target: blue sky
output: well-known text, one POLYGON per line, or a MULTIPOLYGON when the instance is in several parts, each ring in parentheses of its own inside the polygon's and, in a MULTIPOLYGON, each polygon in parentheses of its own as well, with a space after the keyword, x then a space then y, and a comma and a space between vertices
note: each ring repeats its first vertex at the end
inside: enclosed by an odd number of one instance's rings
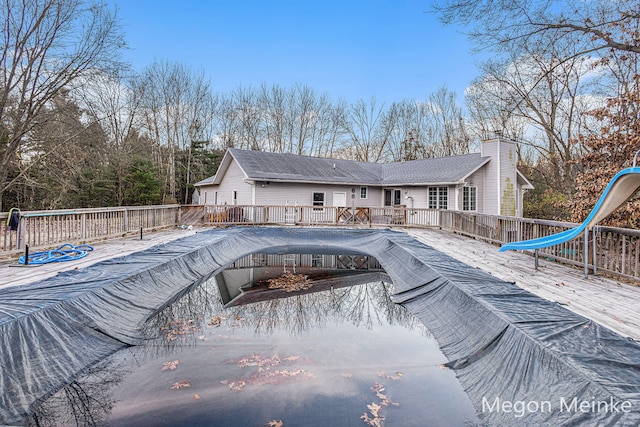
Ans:
POLYGON ((268 83, 288 87, 297 83, 305 84, 319 92, 328 92, 333 99, 343 99, 348 102, 374 97, 387 105, 405 99, 423 99, 443 85, 456 92, 461 102, 465 88, 478 73, 474 64, 477 59, 470 54, 470 46, 459 28, 444 27, 430 11, 432 1, 416 0, 299 0, 295 1, 211 0, 183 0, 179 2, 163 0, 113 0, 117 5, 130 50, 124 56, 138 72, 156 59, 180 62, 197 71, 204 70, 216 92, 226 93, 241 85, 247 87, 268 83))

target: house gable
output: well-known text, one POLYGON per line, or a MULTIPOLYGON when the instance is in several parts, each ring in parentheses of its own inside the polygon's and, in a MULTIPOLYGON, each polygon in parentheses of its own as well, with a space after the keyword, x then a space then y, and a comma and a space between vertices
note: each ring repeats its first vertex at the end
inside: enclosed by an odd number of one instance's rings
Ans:
POLYGON ((254 199, 254 183, 248 182, 246 174, 239 163, 235 159, 231 153, 227 152, 224 156, 216 175, 194 184, 202 189, 200 197, 203 204, 225 204, 229 205, 238 204, 252 204, 254 199))

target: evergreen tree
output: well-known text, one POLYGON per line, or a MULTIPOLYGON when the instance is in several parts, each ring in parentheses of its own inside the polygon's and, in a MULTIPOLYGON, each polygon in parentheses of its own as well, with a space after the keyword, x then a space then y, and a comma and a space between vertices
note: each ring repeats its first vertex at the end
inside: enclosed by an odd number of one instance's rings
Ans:
POLYGON ((194 184, 199 181, 215 174, 224 155, 224 150, 211 150, 206 147, 209 141, 193 141, 191 144, 191 150, 182 150, 178 152, 179 172, 177 183, 179 189, 178 196, 178 202, 182 204, 189 204, 192 202, 191 197, 195 188, 194 184))
POLYGON ((140 158, 136 158, 131 165, 127 179, 127 186, 125 192, 125 205, 133 206, 138 205, 148 205, 161 204, 162 200, 161 192, 162 190, 162 184, 159 178, 158 169, 148 160, 140 158))

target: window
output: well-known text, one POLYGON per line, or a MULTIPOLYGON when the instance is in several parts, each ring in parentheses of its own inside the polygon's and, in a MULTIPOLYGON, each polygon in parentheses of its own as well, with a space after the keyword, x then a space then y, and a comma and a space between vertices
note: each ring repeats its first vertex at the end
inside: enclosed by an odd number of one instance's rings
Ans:
POLYGON ((477 198, 477 192, 476 187, 463 187, 463 211, 473 211, 477 210, 476 200, 477 198))
POLYGON ((401 191, 399 190, 394 190, 394 205, 397 206, 401 204, 401 191))
POLYGON ((232 202, 235 206, 237 203, 237 192, 235 189, 232 193, 232 202))
POLYGON ((396 206, 401 204, 401 190, 384 189, 384 206, 396 206))
POLYGON ((314 267, 323 267, 324 265, 324 256, 320 254, 314 254, 313 256, 312 254, 311 266, 314 267))
POLYGON ((367 187, 360 187, 360 199, 367 199, 367 187))
POLYGON ((428 192, 428 207, 431 209, 448 209, 448 187, 429 187, 428 192))
POLYGON ((313 192, 312 197, 312 203, 314 207, 314 210, 323 210, 315 207, 323 207, 325 203, 325 193, 321 192, 313 192))

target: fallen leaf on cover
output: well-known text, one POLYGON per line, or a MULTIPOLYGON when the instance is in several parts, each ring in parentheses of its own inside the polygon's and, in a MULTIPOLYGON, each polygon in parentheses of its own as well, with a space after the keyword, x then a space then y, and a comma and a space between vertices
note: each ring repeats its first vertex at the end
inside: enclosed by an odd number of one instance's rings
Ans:
POLYGON ((380 392, 385 390, 385 385, 378 382, 376 382, 372 388, 371 386, 371 391, 376 392, 380 392))
POLYGON ((208 326, 212 326, 219 327, 224 320, 227 320, 227 317, 219 315, 218 316, 214 316, 210 318, 209 322, 207 324, 208 326))
POLYGON ((195 322, 190 319, 186 319, 180 318, 169 322, 159 329, 164 332, 168 341, 175 341, 179 336, 191 334, 199 330, 199 328, 195 322))
POLYGON ((370 403, 372 404, 367 405, 367 407, 372 415, 375 417, 379 417, 379 412, 381 408, 381 406, 376 404, 375 402, 370 403))
POLYGON ((183 388, 190 387, 190 385, 186 380, 182 380, 179 382, 177 382, 172 385, 171 389, 179 389, 183 388))
POLYGON ((367 424, 374 427, 382 427, 382 422, 385 418, 370 418, 368 414, 364 413, 360 418, 367 424))
POLYGON ((387 374, 383 371, 379 371, 378 374, 379 377, 384 378, 390 379, 392 380, 396 380, 400 379, 400 375, 389 375, 387 374))
POLYGON ((271 420, 273 421, 269 421, 269 424, 268 422, 267 427, 281 427, 283 426, 283 422, 280 420, 271 420))
POLYGON ((179 360, 176 360, 172 361, 164 362, 162 366, 162 370, 174 370, 176 369, 178 364, 180 363, 179 360))
POLYGON ((384 419, 384 417, 380 416, 379 412, 381 407, 374 402, 367 406, 372 417, 369 416, 369 414, 365 413, 360 417, 367 424, 374 427, 382 427, 384 419))
POLYGON ((383 406, 387 406, 391 405, 395 406, 399 406, 399 403, 394 402, 390 399, 384 394, 381 392, 385 391, 385 387, 384 384, 383 384, 376 382, 373 387, 372 386, 370 390, 375 393, 376 393, 376 395, 380 400, 380 404, 383 406))
POLYGON ((376 395, 380 400, 381 405, 384 406, 388 406, 390 405, 395 406, 399 406, 399 403, 391 401, 387 396, 380 392, 377 392, 376 395))
POLYGON ((246 383, 246 382, 242 380, 237 380, 239 381, 235 381, 229 382, 229 388, 232 390, 240 391, 241 390, 245 387, 246 383))
POLYGON ((239 368, 254 368, 255 370, 250 376, 229 380, 220 381, 221 384, 227 384, 231 390, 240 391, 248 385, 263 385, 267 384, 274 385, 313 378, 313 375, 307 371, 302 369, 275 369, 288 362, 294 362, 300 359, 300 356, 293 355, 281 359, 279 355, 265 356, 258 354, 253 354, 236 360, 230 359, 224 363, 236 364, 239 368))
POLYGON ((200 398, 201 398, 199 394, 194 394, 193 396, 194 400, 200 400, 200 398))

